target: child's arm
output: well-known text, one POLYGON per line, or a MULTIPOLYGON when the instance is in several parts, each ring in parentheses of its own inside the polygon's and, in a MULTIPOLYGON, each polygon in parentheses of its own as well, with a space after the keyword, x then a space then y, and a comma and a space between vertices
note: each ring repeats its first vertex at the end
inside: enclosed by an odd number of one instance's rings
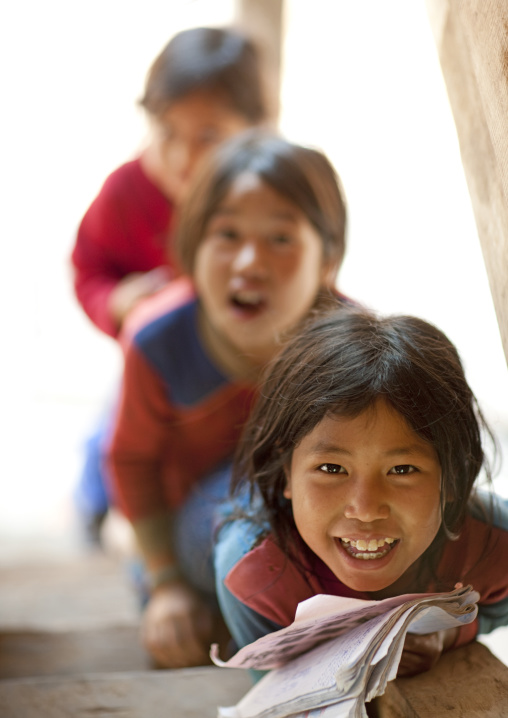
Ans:
POLYGON ((211 640, 212 618, 210 610, 192 588, 182 580, 177 579, 153 590, 145 610, 142 623, 142 639, 146 649, 162 668, 175 668, 205 665, 209 662, 208 649, 211 640))
POLYGON ((281 626, 258 613, 244 604, 229 591, 224 582, 229 572, 238 562, 253 547, 262 531, 262 527, 245 519, 239 519, 225 523, 219 533, 214 552, 214 562, 216 581, 216 591, 221 610, 237 649, 244 647, 261 637, 275 631, 279 630, 281 626))
MULTIPOLYGON (((485 529, 481 551, 481 561, 472 564, 475 575, 471 575, 471 583, 480 590, 481 598, 478 607, 478 615, 475 625, 478 634, 487 634, 500 627, 508 625, 508 556, 508 500, 494 493, 480 491, 478 495, 479 503, 472 506, 472 516, 480 521, 479 527, 485 529), (488 523, 492 519, 492 526, 488 523)), ((459 639, 459 644, 466 643, 467 635, 459 639)), ((475 545, 480 543, 480 539, 476 538, 475 545)), ((467 633, 464 627, 463 632, 467 633)))
POLYGON ((166 399, 166 391, 159 376, 147 362, 135 342, 127 348, 122 391, 108 457, 111 466, 115 499, 131 523, 150 576, 154 581, 143 617, 142 636, 145 647, 160 666, 171 668, 207 664, 211 621, 209 611, 196 593, 181 577, 172 548, 170 528, 171 510, 166 497, 163 482, 164 453, 169 440, 167 427, 174 418, 166 399))
MULTIPOLYGON (((508 573, 502 568, 508 564, 508 503, 500 497, 493 494, 479 493, 481 505, 473 506, 473 515, 476 520, 468 519, 464 531, 463 543, 458 548, 463 560, 467 550, 471 553, 466 558, 472 569, 462 580, 466 583, 470 583, 480 594, 477 619, 463 627, 426 635, 408 634, 406 640, 399 669, 399 675, 407 676, 427 670, 435 664, 442 653, 452 648, 462 646, 474 640, 477 634, 487 633, 501 626, 508 625, 508 573), (491 512, 493 526, 488 522, 491 512)), ((457 543, 450 546, 455 549, 457 543)))
POLYGON ((126 317, 141 299, 148 297, 166 286, 171 277, 167 267, 158 267, 148 272, 134 272, 126 276, 115 285, 109 294, 107 305, 108 312, 113 321, 115 327, 117 331, 121 328, 126 317))
MULTIPOLYGON (((167 428, 173 418, 172 409, 168 402, 162 378, 150 365, 140 348, 133 342, 127 347, 120 398, 115 415, 111 441, 108 452, 108 460, 111 470, 115 501, 126 517, 134 524, 139 521, 145 522, 150 518, 167 515, 169 509, 164 490, 163 477, 164 453, 168 439, 167 428)), ((156 534, 159 540, 161 535, 147 530, 146 535, 151 537, 156 534)))
POLYGON ((408 633, 406 637, 397 676, 408 677, 430 670, 437 662, 443 653, 453 648, 459 634, 460 628, 454 628, 422 635, 408 633))
POLYGON ((483 605, 479 605, 478 622, 478 634, 487 634, 500 627, 507 626, 508 624, 508 597, 496 603, 483 605))
POLYGON ((160 288, 160 277, 144 276, 153 269, 169 265, 166 249, 167 236, 172 214, 172 206, 143 174, 139 161, 134 160, 120 167, 111 174, 81 220, 71 258, 74 275, 74 287, 77 299, 93 323, 102 331, 116 337, 124 316, 138 299, 160 288))
MULTIPOLYGON (((122 249, 123 239, 118 226, 110 230, 105 227, 104 231, 109 232, 108 237, 89 235, 85 218, 79 230, 76 244, 72 256, 74 275, 74 286, 77 299, 92 322, 102 331, 116 338, 126 316, 139 300, 154 293, 167 284, 171 277, 169 266, 158 266, 145 272, 133 271, 127 272, 127 267, 122 267, 122 254, 127 255, 127 249, 122 249)), ((141 255, 139 259, 140 264, 145 264, 141 255)), ((134 265, 136 258, 131 258, 134 265)))

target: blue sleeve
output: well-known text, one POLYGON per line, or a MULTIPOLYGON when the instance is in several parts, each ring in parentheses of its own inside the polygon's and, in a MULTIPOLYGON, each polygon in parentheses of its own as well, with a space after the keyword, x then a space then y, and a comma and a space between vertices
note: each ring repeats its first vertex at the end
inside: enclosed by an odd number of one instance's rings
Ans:
MULTIPOLYGON (((229 591, 225 585, 224 581, 228 573, 245 554, 249 552, 263 531, 263 527, 255 524, 247 519, 236 519, 225 524, 218 535, 214 551, 214 557, 217 595, 222 614, 238 650, 267 634, 279 630, 281 626, 264 617, 244 604, 229 591)), ((254 680, 258 680, 266 672, 251 670, 254 680)))
MULTIPOLYGON (((487 634, 500 627, 508 625, 508 598, 505 598, 496 603, 485 605, 479 605, 478 616, 478 634, 487 634)), ((492 516, 492 522, 495 527, 502 529, 508 532, 508 500, 501 497, 493 493, 483 492, 479 492, 478 497, 485 508, 488 516, 492 516)), ((480 520, 485 520, 478 512, 473 511, 473 514, 480 520)))
POLYGON ((479 606, 478 615, 478 634, 487 634, 500 627, 508 625, 508 598, 506 598, 494 604, 482 605, 479 606))

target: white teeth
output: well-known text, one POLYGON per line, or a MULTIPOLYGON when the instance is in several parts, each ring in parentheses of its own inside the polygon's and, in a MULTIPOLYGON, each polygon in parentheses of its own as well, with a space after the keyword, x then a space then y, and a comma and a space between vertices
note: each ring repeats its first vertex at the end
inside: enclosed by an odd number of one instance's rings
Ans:
POLYGON ((377 539, 372 539, 368 541, 361 539, 357 540, 357 541, 346 538, 342 538, 341 541, 345 544, 349 544, 360 551, 364 551, 375 552, 377 549, 382 547, 386 544, 391 544, 396 540, 392 538, 387 538, 376 540, 377 539))

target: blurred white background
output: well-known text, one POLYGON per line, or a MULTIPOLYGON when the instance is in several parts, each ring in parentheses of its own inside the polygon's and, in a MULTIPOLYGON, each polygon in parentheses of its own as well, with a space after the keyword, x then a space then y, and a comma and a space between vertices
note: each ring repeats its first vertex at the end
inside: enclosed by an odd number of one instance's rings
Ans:
MULTIPOLYGON (((144 140, 144 118, 136 106, 149 65, 171 35, 187 26, 226 24, 234 18, 235 0, 46 0, 3 3, 0 12, 0 56, 2 99, 0 144, 2 268, 0 288, 0 318, 3 340, 1 377, 2 467, 0 481, 0 557, 7 561, 25 547, 35 554, 57 547, 63 553, 70 549, 69 532, 73 519, 70 495, 80 469, 82 442, 115 383, 120 367, 119 349, 89 323, 73 298, 68 261, 78 223, 109 171, 136 153, 144 140)), ((465 364, 468 378, 502 443, 508 441, 508 375, 462 167, 454 125, 423 0, 364 0, 360 3, 341 0, 286 0, 281 130, 292 139, 324 149, 340 172, 349 201, 350 222, 347 257, 339 278, 342 290, 379 311, 417 314, 439 325, 457 345, 465 364)), ((497 490, 508 497, 508 467, 497 480, 497 490)))

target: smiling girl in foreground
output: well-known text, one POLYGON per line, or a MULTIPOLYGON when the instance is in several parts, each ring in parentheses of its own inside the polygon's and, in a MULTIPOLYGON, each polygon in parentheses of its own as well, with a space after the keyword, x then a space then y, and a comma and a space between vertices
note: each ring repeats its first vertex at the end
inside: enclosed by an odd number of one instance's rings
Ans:
MULTIPOLYGON (((251 517, 243 515, 224 524, 216 549, 218 592, 222 610, 238 648, 293 621, 298 603, 318 593, 376 600, 400 594, 452 590, 456 583, 470 584, 481 594, 479 619, 465 627, 423 636, 408 635, 398 674, 410 675, 430 668, 445 649, 472 641, 476 634, 508 623, 508 532, 478 518, 482 513, 479 506, 473 518, 472 489, 484 462, 480 431, 489 433, 466 380, 455 348, 438 329, 417 318, 401 316, 379 319, 369 313, 342 310, 329 312, 290 343, 273 365, 244 433, 234 484, 237 491, 250 487, 256 508, 251 517)), ((498 511, 495 517, 508 528, 508 522, 498 511)))

